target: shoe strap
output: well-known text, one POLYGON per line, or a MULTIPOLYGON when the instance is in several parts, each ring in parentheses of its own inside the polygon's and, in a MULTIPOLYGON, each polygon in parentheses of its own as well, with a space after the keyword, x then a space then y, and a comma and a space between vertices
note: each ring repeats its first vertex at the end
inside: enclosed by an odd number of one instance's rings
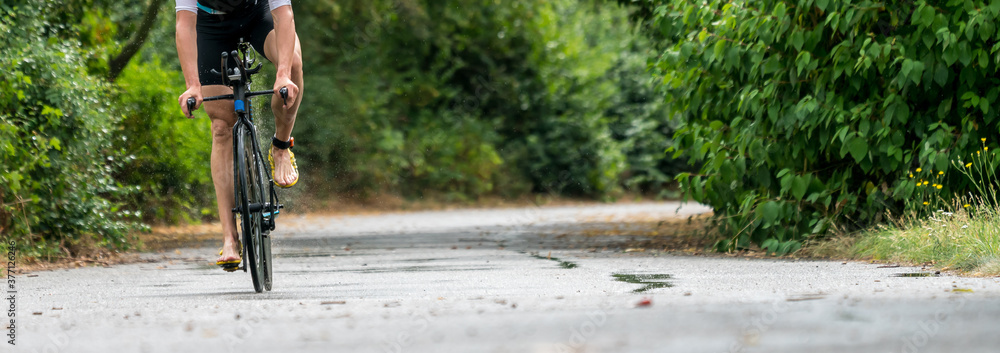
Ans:
POLYGON ((287 141, 283 141, 274 137, 272 137, 272 146, 273 146, 279 149, 285 150, 293 147, 294 145, 294 137, 289 137, 291 138, 287 141))

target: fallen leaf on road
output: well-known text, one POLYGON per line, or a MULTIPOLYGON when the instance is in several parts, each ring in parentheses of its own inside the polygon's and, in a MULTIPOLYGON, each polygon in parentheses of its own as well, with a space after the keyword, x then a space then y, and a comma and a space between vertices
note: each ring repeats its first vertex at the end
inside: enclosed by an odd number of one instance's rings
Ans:
POLYGON ((396 307, 400 306, 400 303, 398 302, 393 302, 389 303, 385 303, 384 306, 385 307, 389 308, 390 307, 396 307))
POLYGON ((625 250, 626 253, 635 252, 645 252, 645 249, 643 248, 629 248, 625 250))
POLYGON ((972 293, 975 292, 971 289, 965 288, 954 288, 956 289, 952 289, 952 292, 968 293, 972 293))
POLYGON ((649 298, 643 298, 643 299, 639 301, 636 305, 636 307, 648 307, 652 305, 652 300, 649 298))
POLYGON ((340 304, 346 304, 346 301, 342 301, 324 301, 320 303, 321 305, 340 304))

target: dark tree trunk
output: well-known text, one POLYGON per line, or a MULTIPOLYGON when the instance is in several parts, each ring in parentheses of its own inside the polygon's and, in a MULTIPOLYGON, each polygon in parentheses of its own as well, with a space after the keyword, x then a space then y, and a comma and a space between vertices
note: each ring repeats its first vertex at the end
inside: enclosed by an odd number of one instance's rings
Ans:
POLYGON ((150 1, 144 13, 143 19, 138 30, 135 33, 119 54, 109 59, 109 64, 108 80, 112 82, 120 75, 132 58, 139 50, 147 39, 150 32, 156 22, 157 17, 165 0, 150 0, 150 1))

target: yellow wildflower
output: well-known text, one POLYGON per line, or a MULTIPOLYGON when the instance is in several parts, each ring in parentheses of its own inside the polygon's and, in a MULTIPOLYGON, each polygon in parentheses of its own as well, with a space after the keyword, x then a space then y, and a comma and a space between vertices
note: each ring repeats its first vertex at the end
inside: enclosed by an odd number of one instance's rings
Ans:
POLYGON ((937 186, 936 184, 936 188, 938 189, 942 189, 943 185, 938 184, 937 186))
POLYGON ((968 162, 965 166, 966 168, 970 168, 972 165, 971 161, 969 164, 968 162))
POLYGON ((929 202, 925 202, 927 201, 923 202, 923 205, 929 205, 929 202))
POLYGON ((945 173, 943 171, 939 171, 938 175, 939 174, 940 175, 944 175, 945 173))
POLYGON ((962 207, 966 208, 970 207, 970 204, 966 204, 962 207))
POLYGON ((922 171, 922 169, 921 168, 917 168, 916 171, 917 173, 918 171, 918 173, 922 171))
POLYGON ((913 174, 911 172, 909 175, 909 178, 913 178, 913 174))
POLYGON ((986 140, 986 138, 981 138, 981 140, 984 144, 986 140))

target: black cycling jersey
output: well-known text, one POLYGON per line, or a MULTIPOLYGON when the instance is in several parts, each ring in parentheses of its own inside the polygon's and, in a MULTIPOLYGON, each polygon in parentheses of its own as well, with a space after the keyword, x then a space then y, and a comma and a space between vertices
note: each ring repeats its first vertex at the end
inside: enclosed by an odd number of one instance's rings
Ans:
POLYGON ((228 13, 245 11, 251 9, 256 5, 257 1, 253 0, 198 0, 199 4, 208 8, 228 13))

